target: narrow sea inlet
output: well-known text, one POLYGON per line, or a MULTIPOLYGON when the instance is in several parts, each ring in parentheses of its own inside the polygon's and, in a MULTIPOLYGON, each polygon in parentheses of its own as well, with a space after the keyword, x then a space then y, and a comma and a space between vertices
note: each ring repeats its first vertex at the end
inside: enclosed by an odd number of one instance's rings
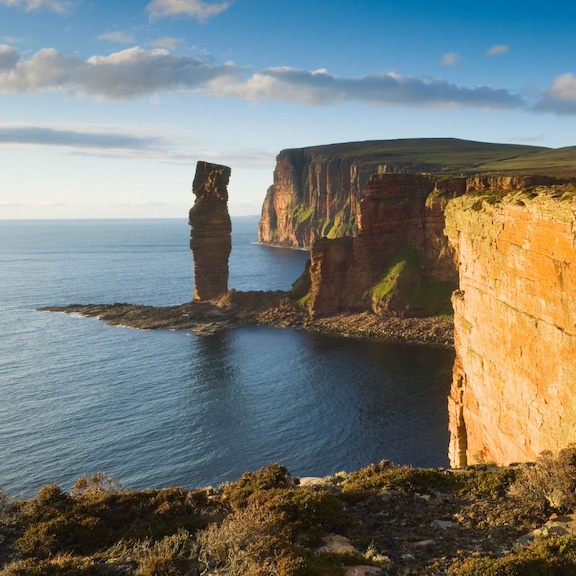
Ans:
MULTIPOLYGON (((114 475, 128 488, 216 485, 273 461, 285 465, 295 476, 326 475, 386 459, 416 466, 447 466, 448 429, 446 403, 453 360, 452 351, 319 335, 296 330, 247 326, 207 336, 167 331, 142 331, 108 326, 96 320, 35 311, 38 306, 124 302, 164 306, 185 302, 192 298, 192 256, 188 247, 189 229, 186 220, 81 220, 73 221, 0 221, 0 330, 0 486, 12 494, 32 495, 41 486, 54 480, 68 490, 76 478, 102 471, 114 475)), ((241 290, 288 289, 303 269, 307 253, 255 245, 257 217, 233 219, 233 246, 229 287, 241 290)))

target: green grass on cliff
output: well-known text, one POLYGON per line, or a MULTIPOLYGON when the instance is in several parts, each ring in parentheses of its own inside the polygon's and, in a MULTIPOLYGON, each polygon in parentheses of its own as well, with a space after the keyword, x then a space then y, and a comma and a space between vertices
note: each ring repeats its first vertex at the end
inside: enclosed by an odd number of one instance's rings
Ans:
POLYGON ((451 295, 457 287, 453 282, 428 281, 423 271, 422 257, 419 252, 413 248, 403 247, 392 257, 380 281, 372 290, 372 297, 373 305, 377 308, 384 305, 389 311, 401 313, 405 310, 409 310, 411 315, 427 317, 427 316, 452 315, 451 295))
POLYGON ((301 150, 318 162, 332 159, 350 159, 359 163, 372 162, 377 164, 428 166, 428 171, 445 171, 451 173, 467 173, 478 172, 478 166, 492 162, 510 160, 548 150, 543 147, 479 142, 450 138, 423 138, 415 139, 382 140, 344 143, 307 147, 301 150))
POLYGON ((417 272, 419 268, 419 263, 420 259, 417 251, 409 248, 402 248, 391 260, 387 268, 385 273, 379 283, 373 289, 373 299, 381 300, 399 289, 399 283, 402 276, 409 274, 413 274, 417 272))
POLYGON ((505 174, 535 174, 569 178, 576 177, 576 146, 572 146, 553 150, 544 150, 528 155, 524 155, 513 158, 487 162, 478 166, 478 172, 495 172, 505 174))

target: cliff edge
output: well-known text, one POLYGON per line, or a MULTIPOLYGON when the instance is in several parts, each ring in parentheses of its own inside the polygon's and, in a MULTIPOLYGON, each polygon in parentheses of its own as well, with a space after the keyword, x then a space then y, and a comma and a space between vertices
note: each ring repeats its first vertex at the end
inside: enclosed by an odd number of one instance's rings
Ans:
MULTIPOLYGON (((388 173, 414 174, 425 173, 460 175, 471 175, 482 171, 485 164, 493 171, 498 170, 499 162, 508 162, 503 169, 514 168, 519 158, 528 158, 548 149, 532 146, 484 143, 450 138, 431 138, 427 139, 405 139, 356 142, 283 150, 278 154, 272 187, 267 190, 259 226, 259 240, 264 243, 303 248, 310 247, 315 240, 322 237, 335 238, 353 236, 360 201, 364 198, 365 186, 373 175, 388 173)), ((546 156, 546 168, 539 174, 550 174, 552 161, 546 156)), ((521 173, 532 173, 524 169, 521 173)))
POLYGON ((446 210, 446 231, 455 252, 459 270, 459 289, 453 296, 456 360, 449 402, 451 442, 450 457, 452 465, 458 466, 485 461, 503 463, 534 460, 543 450, 556 450, 576 441, 576 406, 573 401, 576 384, 576 187, 572 185, 545 187, 534 187, 512 192, 500 189, 463 196, 450 202, 446 210))

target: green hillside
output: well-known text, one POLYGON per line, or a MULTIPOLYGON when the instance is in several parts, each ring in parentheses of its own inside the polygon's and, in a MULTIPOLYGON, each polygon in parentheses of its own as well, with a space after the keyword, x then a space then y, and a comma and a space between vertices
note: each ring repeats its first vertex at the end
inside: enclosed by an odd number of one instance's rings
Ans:
POLYGON ((534 146, 488 143, 448 138, 425 138, 421 139, 405 139, 352 142, 309 147, 301 149, 304 154, 319 162, 331 159, 354 159, 357 163, 402 165, 405 171, 420 171, 420 167, 426 171, 437 171, 451 173, 468 172, 479 172, 479 166, 504 161, 514 161, 522 157, 550 151, 546 148, 534 146))
POLYGON ((576 177, 576 146, 572 146, 558 149, 549 149, 530 154, 497 161, 491 161, 485 164, 478 166, 479 171, 486 172, 533 174, 554 176, 559 177, 576 177))

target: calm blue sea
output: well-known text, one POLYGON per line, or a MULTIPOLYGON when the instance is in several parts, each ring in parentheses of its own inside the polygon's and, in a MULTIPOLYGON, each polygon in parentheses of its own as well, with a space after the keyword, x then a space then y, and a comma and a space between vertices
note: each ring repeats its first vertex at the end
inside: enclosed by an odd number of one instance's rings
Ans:
MULTIPOLYGON (((109 326, 97 320, 36 311, 41 306, 80 303, 127 302, 169 306, 191 300, 193 282, 188 223, 184 220, 64 220, 60 221, 0 221, 0 486, 13 495, 32 495, 44 484, 55 481, 68 490, 77 478, 102 471, 113 475, 129 488, 217 485, 274 461, 287 466, 294 476, 323 475, 357 468, 382 459, 420 466, 447 466, 447 401, 453 357, 450 351, 322 336, 291 329, 244 327, 205 337, 177 331, 143 331, 109 326)), ((288 289, 302 270, 308 253, 255 245, 257 217, 234 219, 230 287, 242 290, 288 289)))

